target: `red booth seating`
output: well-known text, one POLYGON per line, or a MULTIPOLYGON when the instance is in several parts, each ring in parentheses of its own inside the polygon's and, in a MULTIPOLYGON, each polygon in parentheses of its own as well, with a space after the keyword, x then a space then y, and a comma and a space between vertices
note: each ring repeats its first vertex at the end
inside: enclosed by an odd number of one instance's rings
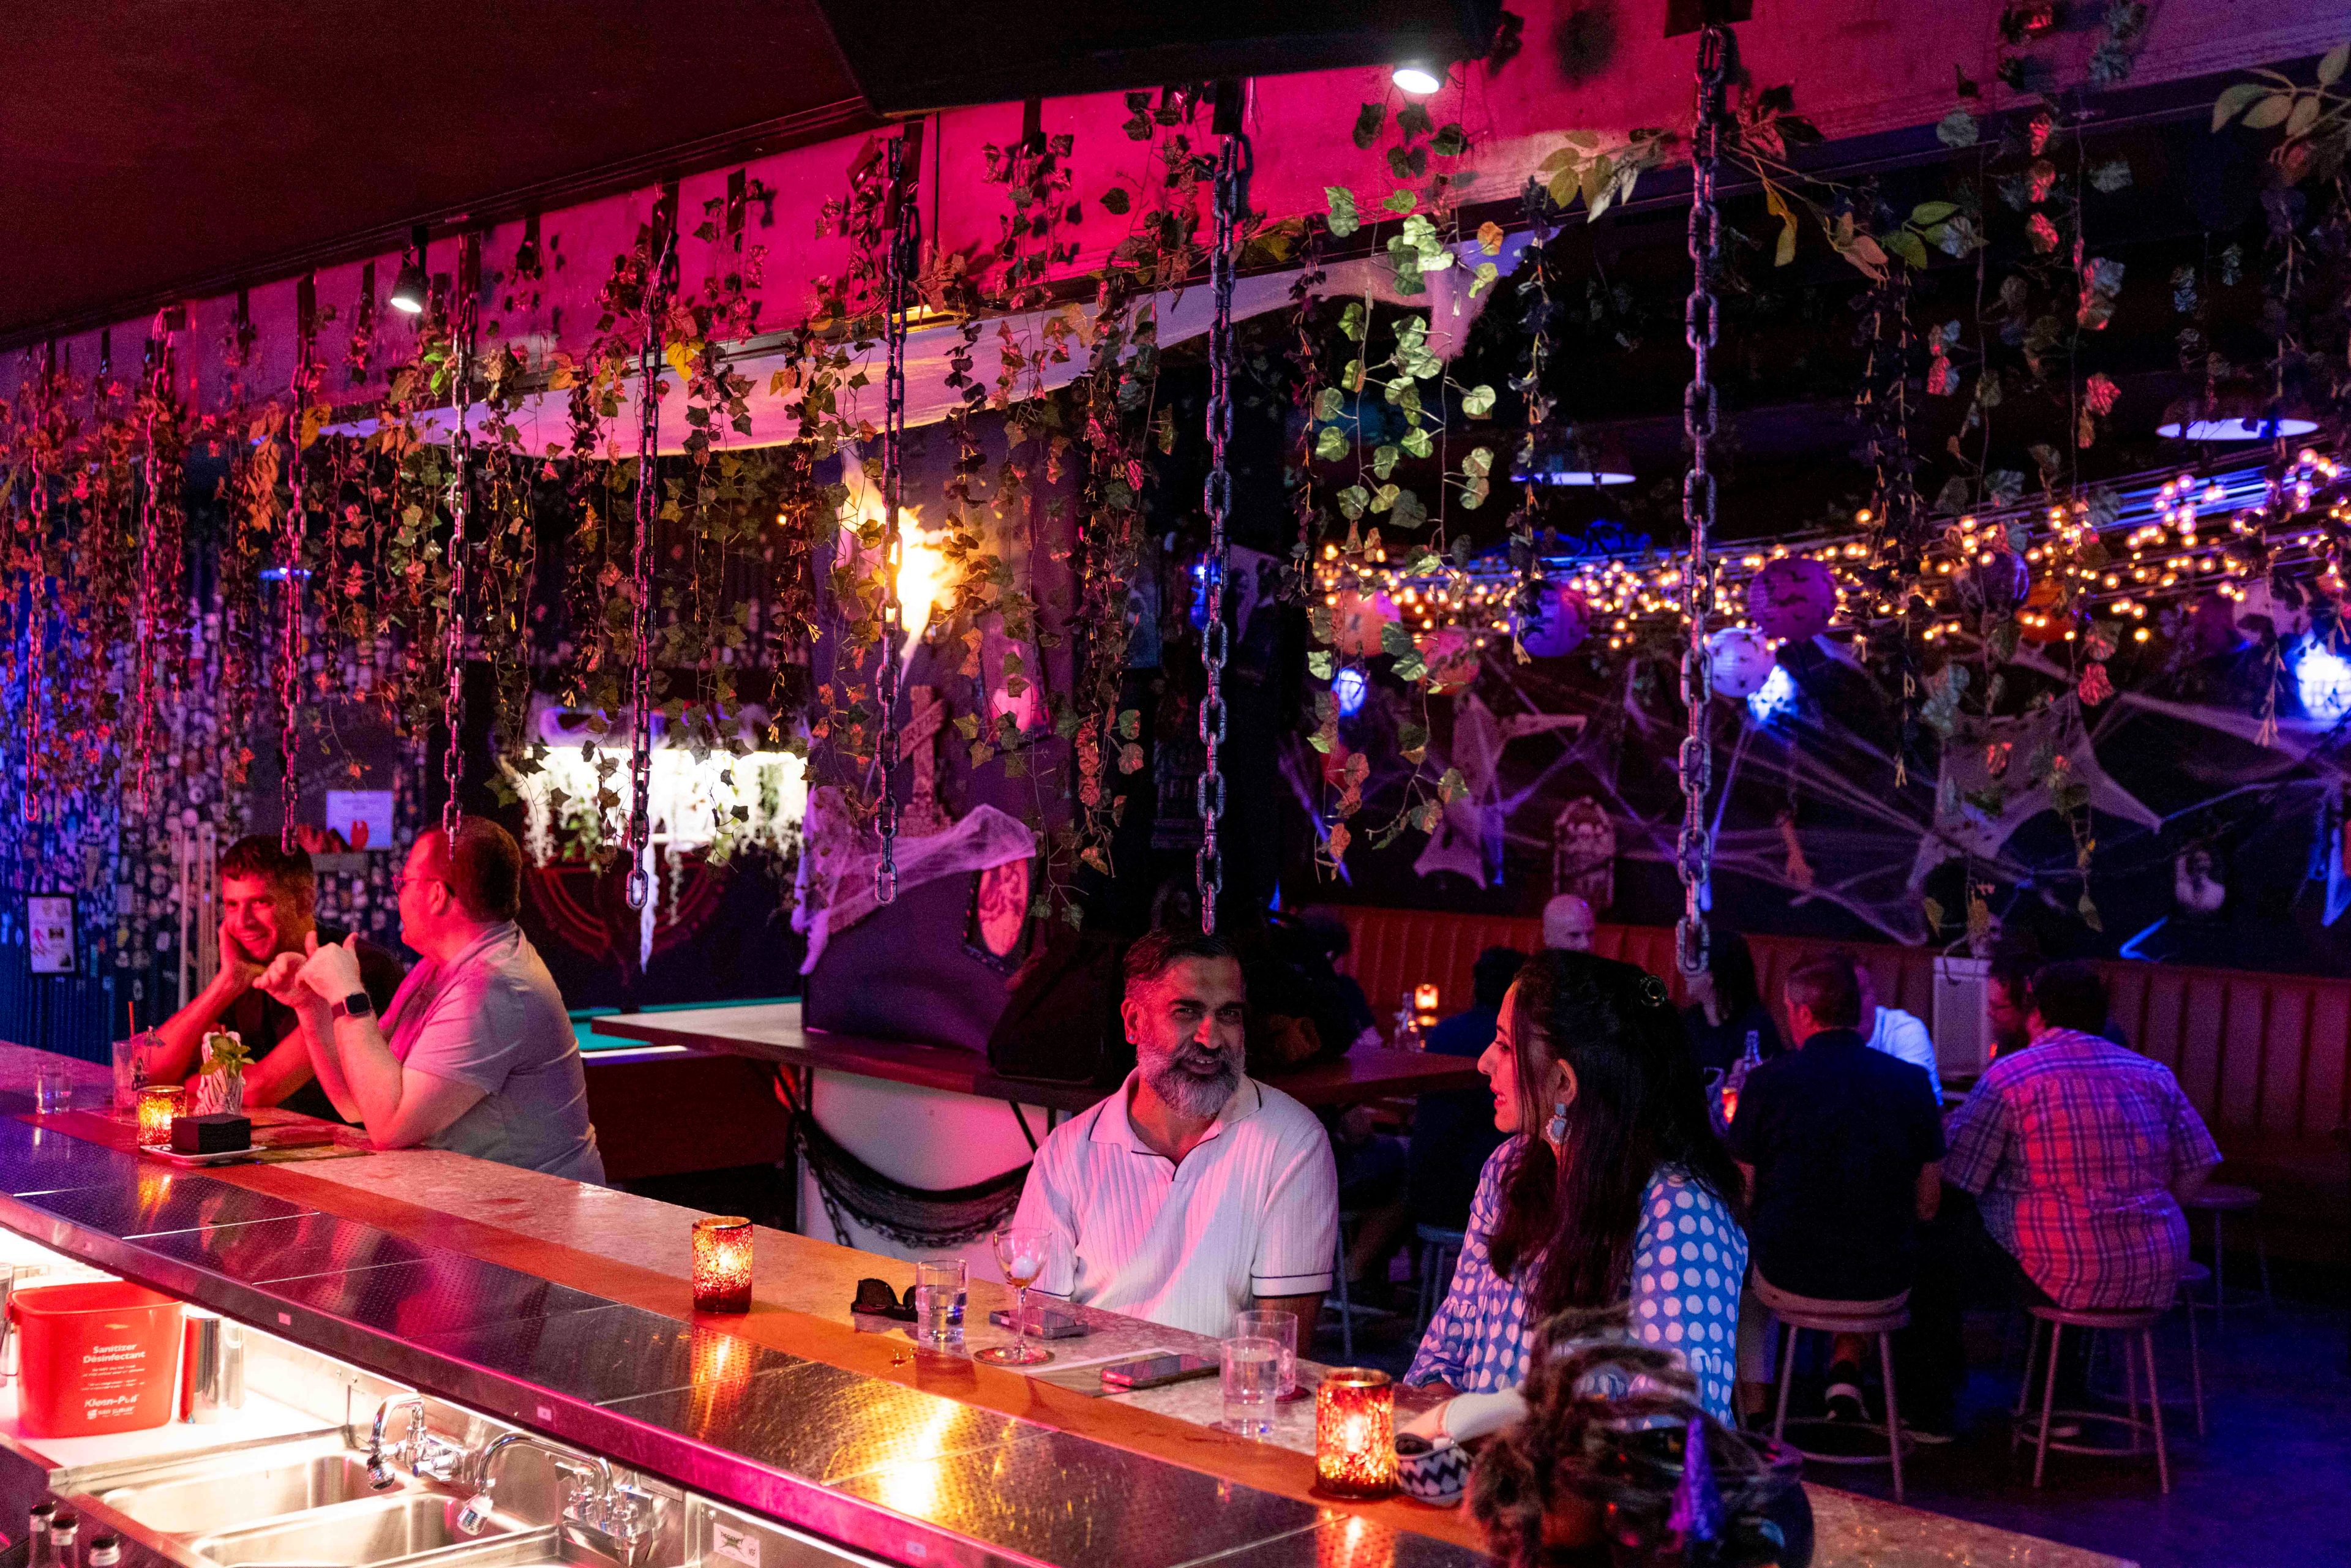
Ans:
MULTIPOLYGON (((2111 988, 2113 1017, 2134 1047, 2171 1067, 2227 1156, 2221 1178, 2259 1188, 2269 1246, 2281 1255, 2338 1261, 2351 1209, 2346 1196, 2346 1154, 2333 1130, 2351 1120, 2346 1055, 2351 1053, 2351 979, 2112 961, 2099 965, 2111 988)), ((1474 959, 1486 947, 1501 944, 1531 952, 1541 944, 1536 919, 1338 905, 1352 936, 1352 952, 1339 966, 1361 983, 1384 1030, 1405 992, 1422 982, 1440 987, 1440 1012, 1458 1012, 1469 1002, 1474 959)), ((1843 944, 1870 968, 1881 1000, 1932 1020, 1933 950, 1886 944, 1843 944)), ((1681 991, 1669 928, 1604 924, 1595 935, 1594 952, 1641 965, 1681 991)), ((1775 1005, 1784 976, 1803 955, 1836 945, 1815 938, 1749 935, 1765 998, 1775 1005)))

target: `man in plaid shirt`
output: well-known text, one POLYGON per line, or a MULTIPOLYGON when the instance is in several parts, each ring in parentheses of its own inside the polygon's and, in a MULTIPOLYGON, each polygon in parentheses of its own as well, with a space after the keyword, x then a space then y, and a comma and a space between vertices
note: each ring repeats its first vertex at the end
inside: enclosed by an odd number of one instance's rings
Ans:
POLYGON ((2189 1233, 2179 1200, 2195 1193, 2221 1157, 2208 1130, 2168 1067, 2100 1038, 2108 1005, 2103 980, 2085 964, 2048 965, 2032 977, 2028 993, 2030 1048, 1998 1059, 1947 1124, 1946 1181, 1979 1196, 1985 1228, 2038 1291, 2068 1309, 2134 1309, 2168 1305, 2188 1251, 2189 1233))

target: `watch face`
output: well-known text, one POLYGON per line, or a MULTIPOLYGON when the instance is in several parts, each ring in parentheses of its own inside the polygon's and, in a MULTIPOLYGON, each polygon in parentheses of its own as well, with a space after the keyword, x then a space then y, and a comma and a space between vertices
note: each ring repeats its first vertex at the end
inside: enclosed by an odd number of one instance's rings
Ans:
POLYGON ((372 1010, 372 1005, 370 998, 363 990, 350 995, 344 999, 342 1009, 347 1016, 356 1017, 369 1015, 372 1010))

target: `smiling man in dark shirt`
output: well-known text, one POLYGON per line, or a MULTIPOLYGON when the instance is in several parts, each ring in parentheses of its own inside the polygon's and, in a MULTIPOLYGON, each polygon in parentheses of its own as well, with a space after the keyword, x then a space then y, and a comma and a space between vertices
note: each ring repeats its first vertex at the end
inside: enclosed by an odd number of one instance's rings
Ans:
MULTIPOLYGON (((1746 1081, 1727 1140, 1750 1185, 1750 1212, 1748 1228, 1756 1275, 1771 1291, 1818 1301, 1872 1304, 1900 1296, 1913 1284, 1918 1225, 1937 1212, 1944 1145, 1932 1087, 1924 1069, 1869 1049, 1859 1030, 1861 990, 1853 963, 1839 953, 1802 963, 1785 986, 1791 1034, 1801 1049, 1761 1065, 1746 1081)), ((1831 1414, 1859 1420, 1860 1336, 1839 1336, 1830 1380, 1831 1414)))
MULTIPOLYGON (((141 1066, 148 1082, 184 1083, 203 1067, 201 1041, 215 1030, 235 1030, 254 1061, 246 1071, 245 1103, 251 1107, 273 1106, 328 1120, 341 1120, 318 1081, 294 1012, 255 983, 275 956, 305 952, 307 938, 315 934, 322 943, 342 942, 348 933, 316 923, 316 873, 306 851, 283 851, 277 834, 242 838, 223 853, 218 863, 223 916, 219 931, 219 969, 209 984, 161 1026, 141 1066)), ((384 949, 363 940, 358 944, 361 984, 378 1009, 388 1007, 402 977, 402 967, 384 949)))

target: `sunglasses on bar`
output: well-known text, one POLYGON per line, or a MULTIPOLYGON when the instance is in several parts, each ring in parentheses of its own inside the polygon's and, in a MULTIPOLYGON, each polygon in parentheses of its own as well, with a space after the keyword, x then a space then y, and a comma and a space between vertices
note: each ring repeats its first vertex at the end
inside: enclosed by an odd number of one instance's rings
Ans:
POLYGON ((916 1317, 915 1287, 910 1284, 902 1296, 883 1280, 865 1277, 858 1281, 852 1310, 857 1313, 881 1316, 911 1323, 916 1317))

